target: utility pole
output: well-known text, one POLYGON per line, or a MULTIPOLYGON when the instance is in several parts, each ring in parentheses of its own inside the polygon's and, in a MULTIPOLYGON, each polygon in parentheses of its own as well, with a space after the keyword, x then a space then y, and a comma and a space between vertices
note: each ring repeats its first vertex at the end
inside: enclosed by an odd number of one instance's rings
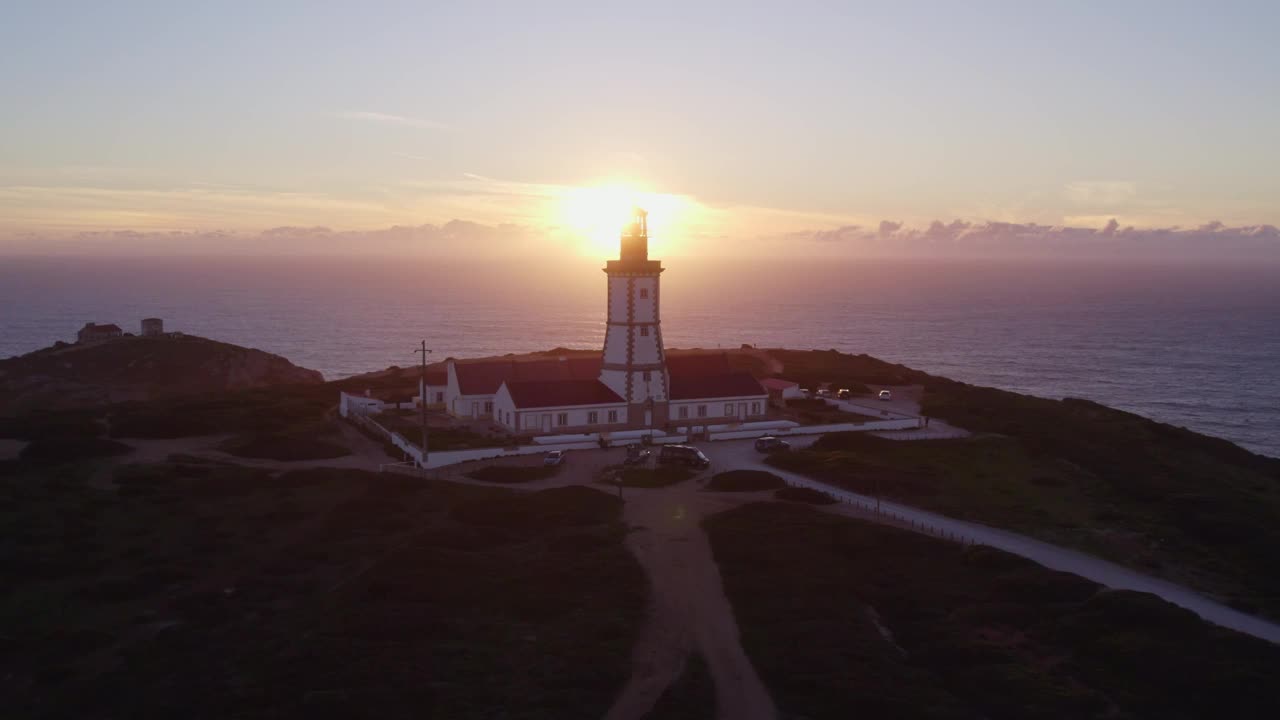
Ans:
POLYGON ((420 349, 414 351, 421 354, 420 387, 421 446, 422 450, 421 457, 421 465, 425 470, 428 450, 427 397, 427 388, 425 380, 426 372, 426 357, 432 351, 426 348, 425 340, 422 340, 420 349))

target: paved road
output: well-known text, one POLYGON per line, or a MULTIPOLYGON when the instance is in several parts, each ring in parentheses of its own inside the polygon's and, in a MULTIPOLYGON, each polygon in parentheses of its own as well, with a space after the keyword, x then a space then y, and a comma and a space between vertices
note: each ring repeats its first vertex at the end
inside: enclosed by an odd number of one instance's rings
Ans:
MULTIPOLYGON (((1056 546, 1018 534, 951 518, 895 502, 881 501, 883 511, 907 521, 929 525, 941 531, 1025 557, 1052 569, 1069 572, 1092 580, 1110 588, 1148 592, 1194 612, 1206 620, 1280 645, 1280 625, 1233 609, 1179 585, 1149 576, 1090 555, 1056 546)), ((791 483, 820 489, 842 500, 865 505, 874 505, 874 498, 833 487, 801 475, 780 470, 763 463, 763 456, 754 451, 751 440, 702 443, 701 448, 712 460, 716 471, 735 469, 762 469, 775 473, 791 483)), ((811 444, 816 438, 788 438, 797 449, 811 444)))

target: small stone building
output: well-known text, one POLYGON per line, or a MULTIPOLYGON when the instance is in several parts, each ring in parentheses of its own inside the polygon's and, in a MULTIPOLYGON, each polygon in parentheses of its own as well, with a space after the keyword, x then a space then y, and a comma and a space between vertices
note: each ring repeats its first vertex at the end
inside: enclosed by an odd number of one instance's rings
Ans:
POLYGON ((141 335, 145 337, 155 337, 164 335, 163 322, 162 318, 146 318, 141 320, 141 335))

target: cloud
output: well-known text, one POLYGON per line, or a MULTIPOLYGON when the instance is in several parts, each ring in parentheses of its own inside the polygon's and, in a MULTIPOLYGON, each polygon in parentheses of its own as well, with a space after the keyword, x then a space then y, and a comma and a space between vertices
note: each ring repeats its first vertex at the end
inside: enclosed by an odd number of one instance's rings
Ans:
POLYGON ((374 230, 337 230, 327 227, 278 226, 258 232, 214 231, 165 231, 143 232, 131 230, 78 232, 69 234, 26 233, 7 238, 0 237, 0 247, 22 254, 79 255, 196 255, 239 256, 376 255, 474 258, 513 257, 536 254, 546 246, 536 241, 545 239, 535 229, 513 224, 488 225, 460 220, 454 220, 440 225, 395 226, 374 230))
POLYGON ((844 243, 840 250, 845 254, 866 256, 1019 258, 1024 257, 1101 258, 1205 259, 1235 257, 1261 257, 1280 260, 1280 229, 1272 225, 1251 225, 1232 227, 1216 221, 1192 228, 1170 227, 1142 228, 1124 227, 1113 217, 1101 228, 1045 225, 1034 223, 934 221, 922 228, 905 228, 902 223, 883 221, 875 231, 852 225, 834 229, 787 233, 778 239, 794 248, 796 240, 806 240, 828 249, 833 241, 844 243))
MULTIPOLYGON (((1150 259, 1162 261, 1228 259, 1280 261, 1280 229, 1272 225, 1229 226, 1217 221, 1193 227, 1135 228, 1113 219, 1100 228, 1003 222, 935 221, 918 228, 893 221, 769 235, 721 237, 710 247, 738 255, 849 257, 1011 259, 1150 259)), ((508 223, 489 224, 457 219, 441 224, 400 225, 370 230, 340 230, 325 226, 280 225, 259 232, 226 230, 194 231, 147 231, 127 230, 62 233, 34 232, 0 235, 0 253, 60 255, 373 255, 409 257, 499 259, 544 257, 559 252, 573 254, 572 241, 557 228, 544 225, 508 223)), ((712 233, 698 237, 716 239, 712 233)))
POLYGON ((442 130, 450 128, 447 124, 429 120, 398 115, 379 112, 365 111, 342 111, 336 115, 344 119, 406 126, 427 129, 442 130))

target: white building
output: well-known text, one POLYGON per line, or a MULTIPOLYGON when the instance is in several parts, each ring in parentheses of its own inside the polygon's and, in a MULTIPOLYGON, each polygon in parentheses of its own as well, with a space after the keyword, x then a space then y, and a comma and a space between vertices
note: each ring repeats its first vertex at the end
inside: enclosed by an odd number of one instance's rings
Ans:
POLYGON ((499 389, 495 402, 495 420, 504 427, 523 434, 555 434, 597 432, 606 432, 612 429, 623 430, 629 427, 627 405, 619 395, 598 379, 543 382, 531 381, 504 382, 499 389))
POLYGON ((648 259, 647 214, 639 209, 622 235, 620 259, 608 261, 604 270, 608 277, 607 324, 603 351, 600 355, 567 357, 549 360, 448 361, 445 403, 450 412, 459 417, 488 418, 513 432, 529 434, 598 432, 732 423, 763 419, 768 413, 768 393, 750 373, 733 371, 724 352, 684 352, 668 358, 663 346, 660 319, 660 261, 648 259))
POLYGON ((448 371, 446 366, 446 370, 429 370, 425 373, 425 377, 419 381, 419 394, 414 404, 422 402, 424 397, 428 407, 444 407, 446 403, 446 396, 448 388, 448 371))
POLYGON ((600 355, 586 356, 571 356, 552 359, 528 360, 503 359, 499 360, 460 361, 451 358, 447 360, 443 400, 446 409, 456 417, 477 419, 486 418, 498 419, 495 413, 495 403, 500 387, 506 382, 531 382, 551 384, 564 381, 581 380, 597 380, 601 367, 600 355))

